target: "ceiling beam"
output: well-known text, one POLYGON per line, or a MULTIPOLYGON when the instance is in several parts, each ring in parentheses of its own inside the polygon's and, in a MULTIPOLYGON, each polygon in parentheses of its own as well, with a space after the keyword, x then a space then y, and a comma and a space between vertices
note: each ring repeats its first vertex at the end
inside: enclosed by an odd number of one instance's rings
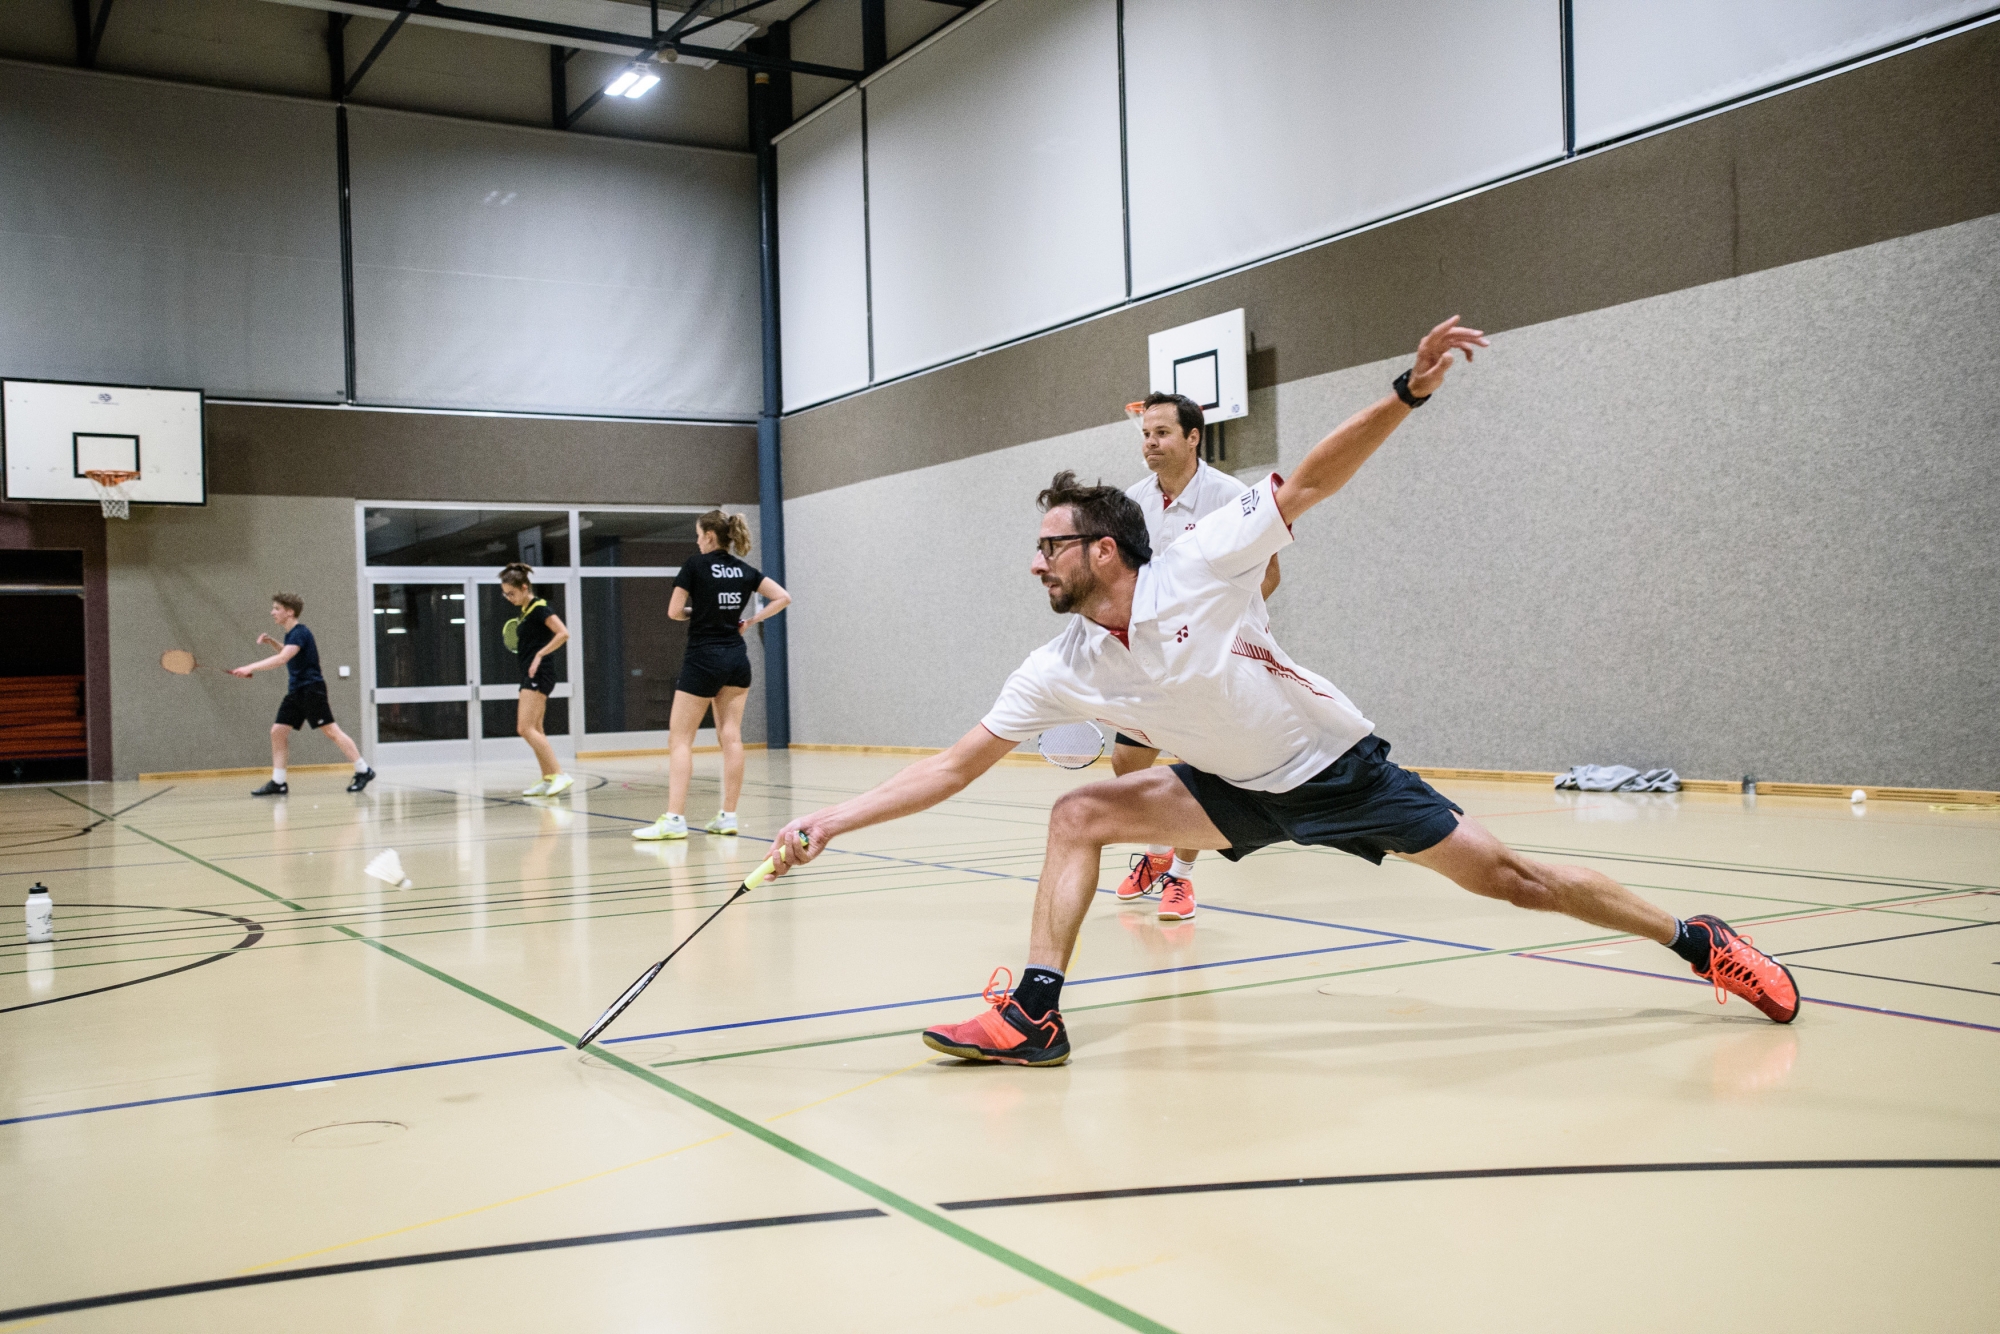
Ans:
POLYGON ((405 0, 402 8, 353 73, 344 80, 337 100, 343 101, 352 94, 355 88, 418 7, 421 0, 405 0))

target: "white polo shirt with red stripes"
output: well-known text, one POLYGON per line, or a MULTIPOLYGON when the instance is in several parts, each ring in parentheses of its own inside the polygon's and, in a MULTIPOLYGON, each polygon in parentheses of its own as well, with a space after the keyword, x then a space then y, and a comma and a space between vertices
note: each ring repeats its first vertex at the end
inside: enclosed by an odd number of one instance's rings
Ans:
POLYGON ((1062 723, 1093 719, 1171 753, 1197 769, 1249 790, 1284 793, 1318 774, 1375 729, 1332 683, 1293 662, 1271 635, 1259 589, 1269 558, 1293 540, 1274 497, 1281 479, 1273 474, 1206 516, 1138 571, 1130 625, 1120 634, 1074 614, 1059 636, 1032 653, 1009 678, 982 724, 993 735, 1019 743, 1062 723))
POLYGON ((1237 497, 1244 488, 1240 481, 1197 458, 1195 472, 1180 494, 1168 501, 1156 474, 1151 474, 1127 489, 1126 494, 1139 505, 1147 523, 1152 554, 1157 557, 1194 526, 1202 518, 1237 497))

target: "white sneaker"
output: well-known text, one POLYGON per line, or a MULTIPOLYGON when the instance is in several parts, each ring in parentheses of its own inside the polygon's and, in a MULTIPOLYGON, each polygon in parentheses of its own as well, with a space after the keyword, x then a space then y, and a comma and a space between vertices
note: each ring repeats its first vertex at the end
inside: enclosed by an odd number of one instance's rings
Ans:
POLYGON ((706 832, 713 835, 737 835, 739 831, 737 819, 734 815, 725 816, 719 813, 704 826, 706 832))
POLYGON ((565 773, 559 773, 553 777, 547 780, 543 795, 550 796, 557 796, 570 789, 574 784, 573 777, 565 773))
POLYGON ((530 797, 546 795, 549 787, 549 780, 545 778, 527 788, 522 789, 521 795, 530 797))
POLYGON ((632 830, 632 838, 646 841, 683 840, 687 838, 688 830, 684 816, 664 813, 654 824, 632 830))

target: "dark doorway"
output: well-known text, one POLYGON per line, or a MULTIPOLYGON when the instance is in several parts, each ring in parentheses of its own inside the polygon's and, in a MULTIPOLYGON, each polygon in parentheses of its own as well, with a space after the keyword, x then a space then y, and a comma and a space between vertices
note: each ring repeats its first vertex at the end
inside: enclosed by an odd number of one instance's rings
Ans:
POLYGON ((0 639, 0 782, 43 782, 85 779, 89 776, 85 681, 86 657, 83 552, 54 550, 0 550, 0 623, 8 627, 0 639))

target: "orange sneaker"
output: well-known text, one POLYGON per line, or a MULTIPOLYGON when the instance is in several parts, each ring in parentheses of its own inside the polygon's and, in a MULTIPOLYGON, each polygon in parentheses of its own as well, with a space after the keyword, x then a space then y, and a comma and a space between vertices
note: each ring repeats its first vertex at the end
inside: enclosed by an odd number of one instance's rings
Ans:
POLYGON ((1192 920, 1196 914, 1196 905, 1190 880, 1164 872, 1155 881, 1162 894, 1157 912, 1158 920, 1173 922, 1192 920))
POLYGON ((1011 985, 1011 972, 1003 967, 994 970, 982 995, 992 1007, 963 1023, 942 1025, 924 1031, 922 1041, 932 1049, 961 1059, 1033 1066, 1055 1066, 1067 1062, 1070 1050, 1065 1027, 1060 1012, 1052 1009, 1039 1019, 1030 1018, 1012 998, 1010 985, 995 986, 1004 973, 1011 985))
POLYGON ((1130 872, 1115 892, 1118 902, 1129 902, 1140 898, 1152 889, 1157 878, 1167 871, 1172 865, 1173 857, 1171 853, 1140 853, 1132 855, 1130 872))
POLYGON ((1718 1004, 1726 1004, 1726 994, 1731 993, 1746 999, 1776 1023, 1791 1023, 1799 1010, 1800 998, 1793 977, 1781 963, 1755 947, 1752 939, 1737 932, 1726 923, 1710 914, 1687 918, 1688 928, 1700 927, 1708 932, 1712 952, 1708 973, 1696 973, 1713 983, 1718 1004))

